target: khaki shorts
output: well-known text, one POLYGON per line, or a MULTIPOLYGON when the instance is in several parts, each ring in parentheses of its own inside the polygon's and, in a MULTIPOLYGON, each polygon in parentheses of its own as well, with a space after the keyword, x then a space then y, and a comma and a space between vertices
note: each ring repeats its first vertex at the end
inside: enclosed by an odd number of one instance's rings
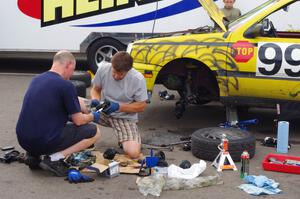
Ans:
MULTIPOLYGON (((98 124, 100 124, 102 126, 109 127, 113 128, 113 130, 116 135, 118 139, 118 142, 121 143, 125 141, 135 141, 139 143, 141 143, 141 137, 138 131, 137 123, 129 120, 117 118, 113 118, 101 113, 100 118, 101 118, 98 124)), ((84 102, 86 107, 90 112, 91 110, 91 106, 90 108, 91 100, 85 99, 84 102)))

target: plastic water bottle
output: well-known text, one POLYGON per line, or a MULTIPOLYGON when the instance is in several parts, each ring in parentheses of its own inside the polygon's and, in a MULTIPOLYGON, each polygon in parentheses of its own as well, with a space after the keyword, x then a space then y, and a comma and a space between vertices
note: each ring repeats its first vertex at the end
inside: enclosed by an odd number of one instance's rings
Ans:
POLYGON ((243 153, 241 155, 241 165, 240 178, 244 179, 243 178, 248 175, 249 175, 249 164, 250 156, 248 152, 247 151, 243 151, 243 153))
POLYGON ((276 149, 278 153, 286 153, 288 152, 288 148, 289 132, 289 122, 285 121, 280 121, 278 122, 277 139, 277 149, 276 149))

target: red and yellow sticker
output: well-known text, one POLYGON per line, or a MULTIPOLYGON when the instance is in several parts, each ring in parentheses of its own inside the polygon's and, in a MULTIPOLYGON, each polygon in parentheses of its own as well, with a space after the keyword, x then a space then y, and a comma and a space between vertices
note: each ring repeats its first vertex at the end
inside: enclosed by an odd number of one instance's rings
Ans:
POLYGON ((233 53, 233 58, 234 58, 236 62, 247 62, 253 57, 254 53, 254 45, 250 43, 247 41, 238 41, 232 45, 233 53))

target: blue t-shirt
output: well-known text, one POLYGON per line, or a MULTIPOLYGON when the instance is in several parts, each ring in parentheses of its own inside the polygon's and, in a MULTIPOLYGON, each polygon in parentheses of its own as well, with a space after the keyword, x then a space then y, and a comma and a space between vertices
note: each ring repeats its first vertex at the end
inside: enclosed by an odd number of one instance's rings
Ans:
POLYGON ((25 150, 34 153, 41 153, 51 150, 51 148, 60 143, 60 135, 69 118, 69 115, 80 112, 80 105, 77 96, 76 90, 73 84, 69 81, 65 80, 58 74, 54 72, 48 71, 33 78, 25 95, 24 98, 23 104, 16 128, 17 137, 20 144, 25 150))

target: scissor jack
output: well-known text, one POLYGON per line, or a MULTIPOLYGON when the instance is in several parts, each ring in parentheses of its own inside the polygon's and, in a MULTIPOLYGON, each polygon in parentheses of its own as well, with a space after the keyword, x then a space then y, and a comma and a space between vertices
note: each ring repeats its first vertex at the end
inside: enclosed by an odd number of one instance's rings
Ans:
POLYGON ((232 170, 237 171, 237 169, 232 159, 228 150, 228 139, 226 138, 226 134, 222 134, 222 139, 220 145, 218 145, 218 150, 219 148, 220 152, 213 162, 212 165, 216 167, 218 172, 220 172, 223 170, 232 170), (229 164, 224 164, 226 159, 228 160, 229 164))

